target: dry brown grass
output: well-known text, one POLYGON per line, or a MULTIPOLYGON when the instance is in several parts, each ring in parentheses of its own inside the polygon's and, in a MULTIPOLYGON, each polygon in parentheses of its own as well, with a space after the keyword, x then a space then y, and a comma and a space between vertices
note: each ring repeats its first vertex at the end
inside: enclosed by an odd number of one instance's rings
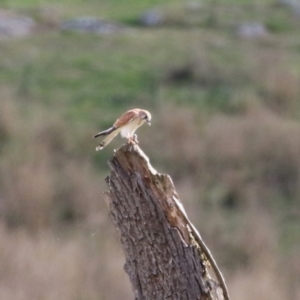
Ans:
POLYGON ((13 106, 14 101, 7 102, 2 105, 5 116, 10 115, 2 120, 2 129, 8 132, 9 139, 3 147, 0 168, 2 192, 2 214, 7 224, 14 227, 22 226, 34 231, 49 227, 57 222, 87 220, 89 216, 103 207, 103 203, 99 202, 98 195, 102 193, 103 188, 96 180, 92 165, 88 160, 69 154, 72 148, 76 147, 69 138, 66 127, 60 119, 50 112, 45 113, 41 108, 36 108, 29 118, 25 116, 13 106))
POLYGON ((206 160, 209 167, 215 164, 218 166, 218 174, 213 172, 213 176, 219 178, 223 175, 222 169, 226 172, 231 169, 238 170, 243 177, 245 181, 251 182, 255 181, 264 186, 266 190, 275 191, 288 198, 292 193, 293 197, 297 196, 299 179, 298 172, 300 165, 299 155, 300 153, 300 128, 298 122, 283 119, 265 110, 253 111, 248 115, 229 119, 227 118, 218 118, 218 120, 213 120, 208 127, 206 146, 207 159, 206 160))
POLYGON ((254 298, 267 299, 273 299, 278 300, 283 299, 287 299, 285 292, 282 288, 282 284, 280 276, 276 276, 276 272, 272 269, 261 266, 249 271, 243 272, 242 270, 235 274, 234 281, 229 283, 231 294, 232 299, 240 299, 249 300, 254 298))
POLYGON ((265 100, 266 105, 272 109, 277 113, 287 113, 291 115, 295 115, 299 108, 298 100, 300 95, 300 80, 298 72, 291 65, 288 58, 283 51, 270 49, 267 51, 261 51, 257 54, 258 58, 252 59, 254 63, 252 71, 252 77, 254 81, 258 85, 265 100))
POLYGON ((197 112, 193 113, 190 109, 182 107, 178 107, 166 104, 161 104, 156 118, 155 125, 159 130, 151 140, 143 140, 141 139, 143 147, 147 148, 153 154, 153 158, 159 158, 159 163, 166 166, 173 171, 173 176, 179 176, 183 179, 186 175, 190 181, 192 174, 196 172, 196 168, 195 161, 199 162, 200 141, 198 137, 201 131, 201 127, 199 126, 199 116, 197 112))
MULTIPOLYGON (((7 300, 18 299, 64 299, 68 300, 75 299, 118 299, 120 295, 123 295, 123 299, 131 299, 128 284, 122 270, 123 261, 119 248, 114 247, 106 241, 99 238, 97 234, 86 237, 78 232, 72 237, 61 237, 49 230, 43 230, 37 235, 33 236, 22 230, 10 231, 2 224, 0 228, 0 234, 2 242, 0 248, 1 275, 0 278, 0 297, 7 300), (111 256, 111 260, 106 259, 111 256)), ((108 235, 105 240, 109 240, 108 235)))

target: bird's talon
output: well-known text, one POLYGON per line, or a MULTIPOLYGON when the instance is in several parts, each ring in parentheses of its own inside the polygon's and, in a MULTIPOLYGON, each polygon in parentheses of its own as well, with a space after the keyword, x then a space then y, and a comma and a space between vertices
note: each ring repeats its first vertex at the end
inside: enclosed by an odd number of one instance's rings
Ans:
POLYGON ((137 137, 136 133, 135 135, 134 133, 132 140, 133 138, 134 143, 139 144, 137 137))
POLYGON ((127 140, 128 144, 134 145, 135 143, 135 142, 132 138, 128 138, 128 142, 127 140))

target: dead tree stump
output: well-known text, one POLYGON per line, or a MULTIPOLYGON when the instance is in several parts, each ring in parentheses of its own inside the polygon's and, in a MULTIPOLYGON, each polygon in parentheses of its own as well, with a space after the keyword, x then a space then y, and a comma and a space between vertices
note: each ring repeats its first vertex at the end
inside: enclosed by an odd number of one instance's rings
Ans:
POLYGON ((106 194, 110 207, 110 213, 113 221, 120 235, 122 244, 126 259, 125 270, 129 276, 136 300, 161 300, 166 299, 179 300, 205 300, 209 299, 218 300, 224 299, 229 300, 228 294, 224 279, 213 258, 198 232, 189 220, 175 190, 172 180, 168 175, 160 174, 151 166, 147 157, 137 145, 127 145, 123 146, 115 152, 113 157, 109 164, 112 174, 106 179, 110 189, 106 194))

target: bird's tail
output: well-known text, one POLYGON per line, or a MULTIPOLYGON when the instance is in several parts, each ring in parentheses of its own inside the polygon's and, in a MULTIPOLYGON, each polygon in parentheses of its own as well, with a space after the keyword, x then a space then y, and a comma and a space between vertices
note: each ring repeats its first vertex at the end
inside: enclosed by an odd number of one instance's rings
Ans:
POLYGON ((100 144, 100 145, 96 147, 96 151, 102 150, 106 145, 110 143, 113 138, 121 131, 121 128, 114 128, 112 131, 111 128, 106 131, 98 133, 95 137, 102 135, 108 135, 100 144), (110 133, 108 131, 110 130, 111 130, 110 133), (107 133, 103 133, 106 132, 108 132, 107 133))
POLYGON ((98 138, 96 137, 107 135, 111 133, 115 130, 117 129, 117 128, 113 126, 113 127, 110 128, 101 132, 100 132, 93 136, 93 138, 98 138))

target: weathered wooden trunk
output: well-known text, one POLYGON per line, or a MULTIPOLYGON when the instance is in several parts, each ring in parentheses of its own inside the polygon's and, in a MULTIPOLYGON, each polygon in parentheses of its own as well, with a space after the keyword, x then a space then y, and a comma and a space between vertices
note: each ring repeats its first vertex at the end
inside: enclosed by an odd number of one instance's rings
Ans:
POLYGON ((124 145, 114 153, 114 157, 109 163, 111 174, 107 179, 109 190, 106 195, 110 204, 110 213, 113 221, 120 235, 126 259, 125 270, 129 276, 133 287, 135 298, 139 300, 186 299, 194 300, 199 299, 230 299, 222 276, 214 260, 197 231, 188 219, 176 192, 171 179, 168 175, 160 174, 150 165, 149 160, 137 145, 124 145), (211 270, 214 280, 210 275, 211 270))

